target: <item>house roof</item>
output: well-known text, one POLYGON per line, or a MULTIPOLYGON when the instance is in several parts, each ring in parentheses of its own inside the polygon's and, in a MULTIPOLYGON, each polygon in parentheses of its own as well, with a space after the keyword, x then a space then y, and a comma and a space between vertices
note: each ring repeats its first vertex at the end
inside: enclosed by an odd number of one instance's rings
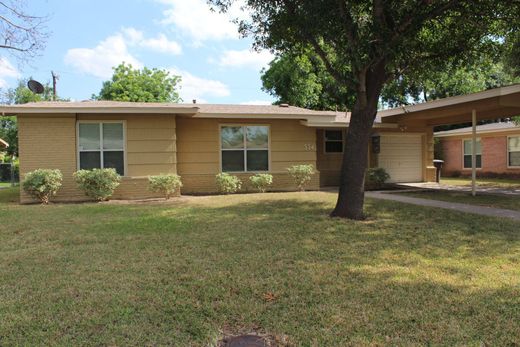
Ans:
MULTIPOLYGON (((476 130, 477 134, 489 133, 516 130, 520 132, 520 127, 513 122, 499 122, 497 123, 493 123, 481 125, 476 126, 476 130)), ((472 127, 466 127, 462 128, 437 132, 433 135, 436 137, 445 137, 461 135, 467 135, 472 133, 472 127)))
POLYGON ((9 144, 7 142, 0 138, 0 148, 3 148, 1 147, 5 148, 9 147, 9 144))
POLYGON ((488 120, 508 117, 520 115, 520 84, 513 84, 513 85, 496 88, 474 93, 463 95, 444 98, 414 105, 400 107, 378 112, 382 115, 383 122, 393 122, 420 121, 427 125, 456 124, 471 121, 472 114, 472 110, 476 110, 477 120, 488 120))

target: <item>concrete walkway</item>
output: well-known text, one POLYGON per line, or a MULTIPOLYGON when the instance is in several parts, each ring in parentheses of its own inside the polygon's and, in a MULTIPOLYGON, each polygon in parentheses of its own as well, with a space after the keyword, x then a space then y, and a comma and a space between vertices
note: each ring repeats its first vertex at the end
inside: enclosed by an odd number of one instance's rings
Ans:
MULTIPOLYGON (((400 195, 391 193, 397 193, 398 191, 374 191, 365 193, 366 197, 378 199, 394 201, 416 205, 439 208, 468 213, 501 218, 509 218, 520 222, 520 211, 516 211, 482 206, 442 201, 417 198, 400 195)), ((399 192, 406 192, 404 189, 399 192)))
MULTIPOLYGON (((432 182, 423 182, 419 183, 405 183, 399 184, 399 186, 407 188, 425 189, 436 190, 442 190, 464 192, 471 192, 471 186, 463 186, 449 185, 432 182)), ((519 196, 520 198, 520 188, 510 188, 508 189, 504 188, 481 186, 477 185, 477 194, 481 193, 486 194, 498 195, 519 196)))

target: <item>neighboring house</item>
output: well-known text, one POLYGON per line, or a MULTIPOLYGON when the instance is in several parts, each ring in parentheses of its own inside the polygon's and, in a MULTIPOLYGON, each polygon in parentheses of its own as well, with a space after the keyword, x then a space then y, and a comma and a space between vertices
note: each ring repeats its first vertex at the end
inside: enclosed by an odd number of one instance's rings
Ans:
MULTIPOLYGON (((506 176, 520 177, 520 127, 512 122, 501 122, 488 124, 477 126, 476 166, 480 175, 493 175, 498 174, 506 176)), ((471 127, 449 130, 435 133, 435 137, 440 139, 444 160, 443 175, 447 176, 454 175, 470 175, 472 166, 471 155, 472 154, 471 127)))
MULTIPOLYGON (((268 172, 274 176, 273 190, 283 191, 296 189, 287 171, 288 167, 300 164, 311 164, 318 170, 308 188, 314 189, 339 183, 343 151, 351 114, 342 112, 316 111, 284 105, 273 106, 146 103, 135 103, 100 101, 81 102, 46 102, 15 105, 0 105, 0 112, 7 115, 16 115, 18 119, 20 171, 22 179, 25 173, 40 168, 61 169, 63 176, 63 186, 56 197, 57 201, 84 200, 84 196, 77 188, 72 175, 76 170, 103 167, 114 168, 124 177, 113 198, 143 198, 153 196, 148 190, 148 176, 164 173, 178 173, 182 178, 182 193, 199 194, 216 192, 215 175, 221 172, 230 172, 240 177, 244 183, 244 189, 248 190, 248 176, 258 172, 268 172)), ((390 174, 391 182, 409 182, 432 181, 435 177, 433 162, 433 125, 468 121, 473 107, 477 109, 479 119, 516 112, 520 113, 520 84, 463 96, 444 99, 421 104, 380 111, 375 122, 367 160, 370 167, 382 167, 390 174)), ((32 201, 25 193, 21 192, 21 202, 32 201)))
POLYGON ((9 144, 7 142, 0 138, 0 150, 9 147, 9 144))

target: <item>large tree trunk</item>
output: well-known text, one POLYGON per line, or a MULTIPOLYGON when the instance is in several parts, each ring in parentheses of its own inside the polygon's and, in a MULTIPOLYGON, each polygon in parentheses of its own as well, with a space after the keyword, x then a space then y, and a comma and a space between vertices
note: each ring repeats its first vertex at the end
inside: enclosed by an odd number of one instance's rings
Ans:
POLYGON ((363 213, 365 174, 368 163, 368 148, 373 121, 374 113, 367 109, 361 110, 353 111, 346 140, 346 145, 343 157, 338 198, 336 206, 330 216, 341 217, 359 220, 365 218, 363 213))
POLYGON ((384 70, 384 62, 380 62, 374 69, 361 74, 360 85, 358 91, 356 103, 351 115, 342 164, 338 200, 335 208, 331 213, 331 217, 339 217, 360 220, 364 219, 363 207, 364 203, 364 196, 365 174, 368 163, 368 147, 370 139, 372 126, 376 115, 380 93, 385 79, 384 70))

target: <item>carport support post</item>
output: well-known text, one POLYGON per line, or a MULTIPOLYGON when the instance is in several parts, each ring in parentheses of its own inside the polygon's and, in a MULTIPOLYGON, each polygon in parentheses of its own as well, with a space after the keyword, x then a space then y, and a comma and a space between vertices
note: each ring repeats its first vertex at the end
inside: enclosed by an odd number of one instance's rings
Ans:
POLYGON ((472 166, 472 196, 476 196, 476 147, 477 143, 476 124, 477 122, 476 111, 474 108, 472 111, 472 166))

